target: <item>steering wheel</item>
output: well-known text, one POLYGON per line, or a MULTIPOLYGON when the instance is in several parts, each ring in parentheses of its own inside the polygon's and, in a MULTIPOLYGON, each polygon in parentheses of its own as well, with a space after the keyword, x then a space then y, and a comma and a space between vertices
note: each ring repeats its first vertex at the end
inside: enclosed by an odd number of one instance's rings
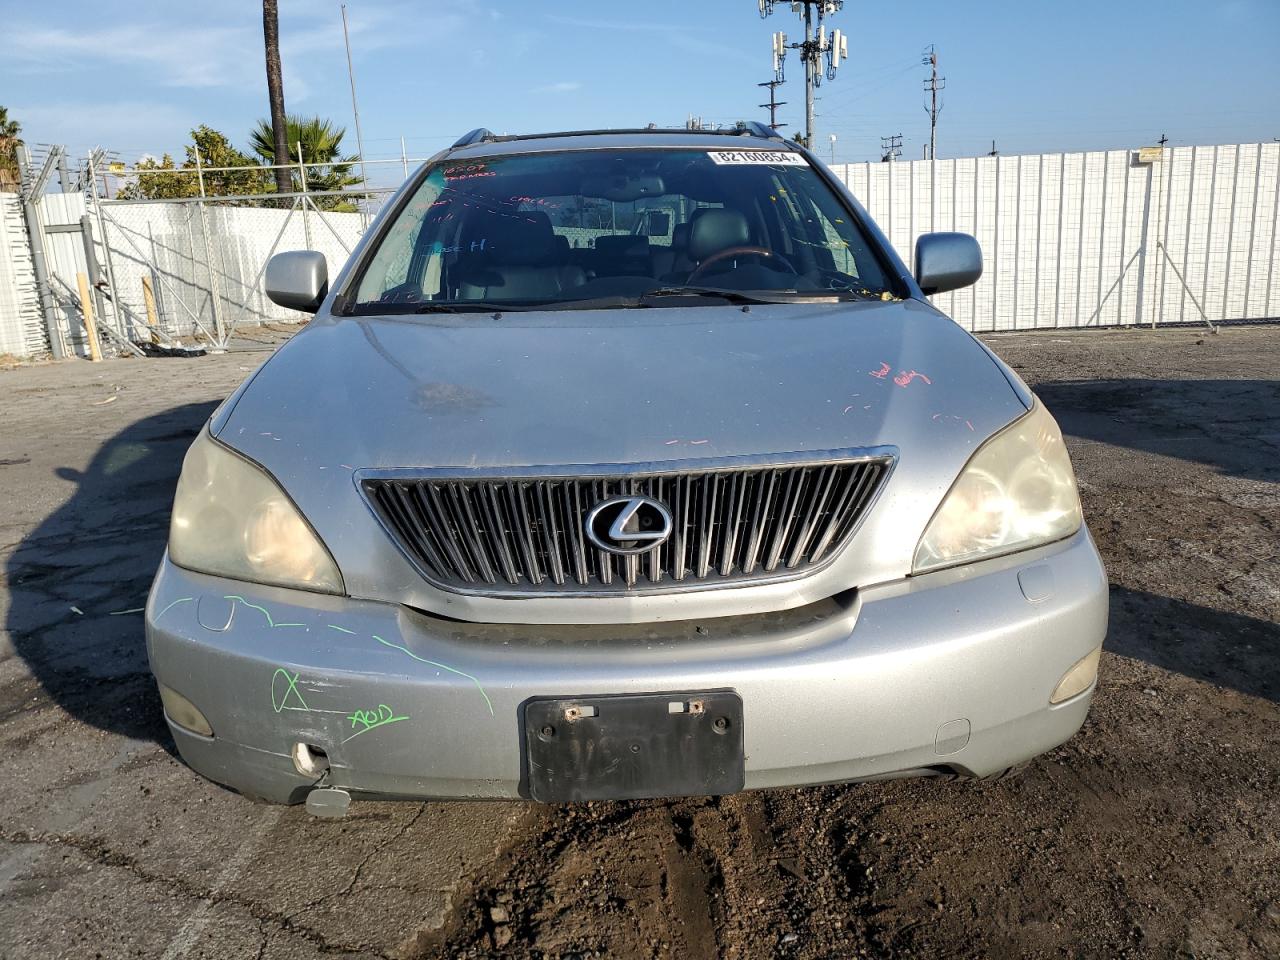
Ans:
POLYGON ((778 260, 791 274, 795 275, 799 273, 787 259, 774 251, 764 247, 749 245, 742 245, 724 249, 704 259, 690 274, 686 282, 691 284, 705 272, 709 267, 718 262, 738 256, 758 256, 778 260))

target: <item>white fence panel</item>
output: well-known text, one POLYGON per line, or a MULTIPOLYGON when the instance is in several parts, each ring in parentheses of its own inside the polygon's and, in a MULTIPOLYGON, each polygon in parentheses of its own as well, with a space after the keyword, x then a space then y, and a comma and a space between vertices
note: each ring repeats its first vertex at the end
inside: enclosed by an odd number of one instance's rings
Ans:
POLYGON ((23 356, 43 353, 47 346, 21 202, 17 194, 0 192, 0 354, 23 356))
POLYGON ((982 331, 1202 322, 1201 309, 1210 320, 1271 319, 1280 316, 1280 280, 1275 269, 1278 236, 1280 143, 1165 148, 1157 162, 1142 163, 1132 150, 837 165, 833 170, 860 199, 905 261, 911 264, 916 238, 930 230, 953 230, 975 234, 984 252, 984 276, 973 288, 937 296, 934 302, 967 329, 982 331))

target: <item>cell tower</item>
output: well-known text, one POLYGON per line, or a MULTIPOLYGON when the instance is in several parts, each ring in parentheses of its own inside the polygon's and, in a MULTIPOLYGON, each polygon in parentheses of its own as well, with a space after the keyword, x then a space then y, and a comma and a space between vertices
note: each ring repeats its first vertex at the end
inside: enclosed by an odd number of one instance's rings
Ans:
MULTIPOLYGON (((825 18, 840 11, 844 0, 789 0, 791 10, 801 16, 804 26, 804 40, 800 42, 789 42, 785 33, 779 31, 773 35, 773 61, 776 81, 783 82, 786 54, 789 49, 799 50, 805 69, 805 104, 806 116, 804 144, 812 149, 814 142, 814 91, 821 83, 824 75, 829 80, 835 79, 840 62, 848 57, 848 38, 840 29, 826 30, 825 18)), ((788 0, 757 0, 761 18, 771 16, 777 4, 788 0)))

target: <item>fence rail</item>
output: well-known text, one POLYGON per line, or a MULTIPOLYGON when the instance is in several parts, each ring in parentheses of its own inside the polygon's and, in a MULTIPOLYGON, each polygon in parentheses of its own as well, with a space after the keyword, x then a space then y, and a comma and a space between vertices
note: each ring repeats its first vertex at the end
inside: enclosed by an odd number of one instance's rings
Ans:
MULTIPOLYGON (((984 250, 984 276, 974 287, 937 296, 935 303, 968 330, 986 331, 1192 323, 1280 317, 1280 278, 1274 264, 1280 255, 1280 143, 1190 147, 837 165, 832 169, 864 204, 908 264, 918 236, 935 229, 974 233, 984 250)), ((146 201, 102 200, 95 179, 84 193, 45 194, 37 204, 60 346, 65 352, 88 354, 76 295, 78 272, 94 286, 99 323, 124 343, 154 329, 161 338, 196 334, 217 343, 238 325, 302 318, 267 301, 260 283, 266 259, 273 250, 319 248, 335 267, 345 261, 368 222, 368 214, 318 210, 311 194, 270 197, 267 203, 241 197, 146 201)), ((37 356, 53 347, 37 291, 21 202, 15 194, 0 194, 0 353, 37 356)), ((391 187, 357 193, 387 195, 391 187)))

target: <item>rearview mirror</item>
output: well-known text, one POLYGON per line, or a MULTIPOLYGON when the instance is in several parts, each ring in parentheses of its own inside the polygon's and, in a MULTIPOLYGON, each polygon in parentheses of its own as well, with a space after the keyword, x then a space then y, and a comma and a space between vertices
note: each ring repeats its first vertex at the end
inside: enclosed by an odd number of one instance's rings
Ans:
POLYGON ((945 232, 938 232, 921 235, 916 243, 915 262, 915 278, 926 296, 970 286, 981 277, 983 270, 982 253, 977 240, 968 234, 945 232))
POLYGON ((327 262, 324 255, 315 251, 305 250, 278 253, 269 260, 265 272, 264 289, 270 300, 279 306, 315 314, 328 292, 327 262))

